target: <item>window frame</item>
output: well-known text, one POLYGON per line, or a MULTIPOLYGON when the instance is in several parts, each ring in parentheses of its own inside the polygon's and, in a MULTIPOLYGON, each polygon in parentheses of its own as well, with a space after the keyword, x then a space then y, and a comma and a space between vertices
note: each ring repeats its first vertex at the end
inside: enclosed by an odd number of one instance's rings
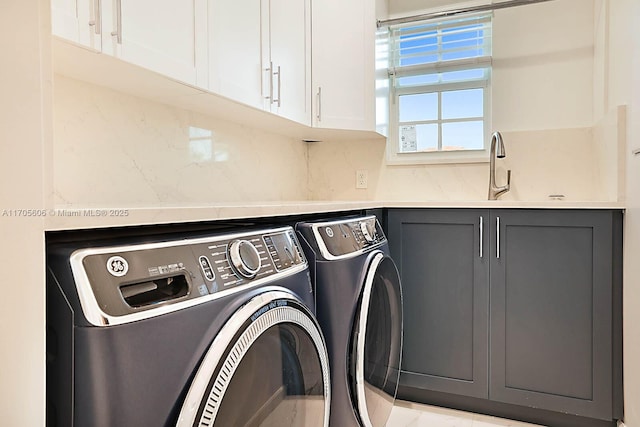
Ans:
MULTIPOLYGON (((386 150, 388 164, 427 164, 450 163, 482 163, 489 162, 489 137, 491 133, 491 92, 492 66, 491 53, 487 57, 475 57, 458 60, 440 61, 418 66, 411 65, 406 67, 404 72, 393 63, 389 63, 387 80, 389 93, 388 100, 389 109, 388 126, 388 134, 386 150), (466 89, 483 89, 483 148, 479 149, 434 151, 400 152, 399 96, 428 93, 436 93, 438 97, 438 120, 420 121, 438 124, 439 133, 438 146, 442 145, 442 123, 469 121, 472 117, 460 119, 442 119, 441 101, 443 92, 466 89), (474 69, 477 68, 486 68, 486 77, 481 79, 441 83, 433 83, 401 87, 395 85, 395 79, 403 77, 474 69), (423 69, 422 73, 413 69, 423 69)), ((485 13, 486 18, 493 26, 493 15, 485 13)), ((491 36, 487 41, 491 52, 491 36)), ((389 43, 395 42, 389 37, 389 43)), ((469 25, 462 22, 460 25, 469 25)))

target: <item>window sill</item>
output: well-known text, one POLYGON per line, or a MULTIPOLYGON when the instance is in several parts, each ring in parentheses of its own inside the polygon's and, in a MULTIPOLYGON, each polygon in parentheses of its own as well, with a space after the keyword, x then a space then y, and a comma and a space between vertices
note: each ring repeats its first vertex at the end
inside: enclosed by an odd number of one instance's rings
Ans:
POLYGON ((459 164, 482 163, 489 163, 489 150, 448 151, 442 152, 427 152, 405 153, 398 153, 387 147, 386 164, 392 166, 415 165, 440 164, 459 164))

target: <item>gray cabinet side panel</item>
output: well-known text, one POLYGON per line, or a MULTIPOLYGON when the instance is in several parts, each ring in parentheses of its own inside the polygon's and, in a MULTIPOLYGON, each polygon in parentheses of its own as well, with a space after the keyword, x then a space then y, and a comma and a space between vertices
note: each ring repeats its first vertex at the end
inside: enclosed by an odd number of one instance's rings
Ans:
POLYGON ((612 211, 613 227, 612 233, 613 237, 613 295, 613 374, 613 417, 616 419, 622 419, 624 414, 623 407, 624 400, 623 387, 623 319, 622 315, 623 309, 623 295, 622 291, 623 281, 623 215, 621 211, 612 211))

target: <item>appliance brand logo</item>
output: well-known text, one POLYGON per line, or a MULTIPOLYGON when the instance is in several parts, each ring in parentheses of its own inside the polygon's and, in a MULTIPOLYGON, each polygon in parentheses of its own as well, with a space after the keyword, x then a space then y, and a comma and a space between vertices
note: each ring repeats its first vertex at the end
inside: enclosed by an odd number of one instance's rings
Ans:
POLYGON ((112 275, 116 277, 121 277, 127 274, 129 268, 128 263, 123 257, 119 256, 111 256, 107 261, 106 265, 108 272, 112 275))
POLYGON ((327 226, 325 230, 326 233, 328 237, 332 238, 334 235, 334 233, 331 227, 327 226))

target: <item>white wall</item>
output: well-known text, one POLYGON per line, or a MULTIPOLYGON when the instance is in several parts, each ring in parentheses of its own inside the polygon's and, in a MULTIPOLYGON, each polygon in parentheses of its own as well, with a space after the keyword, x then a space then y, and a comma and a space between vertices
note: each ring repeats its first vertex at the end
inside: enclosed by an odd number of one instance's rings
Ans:
MULTIPOLYGON (((640 156, 631 154, 631 150, 627 150, 627 168, 626 181, 627 209, 625 218, 624 301, 624 342, 625 420, 627 427, 640 427, 640 362, 640 309, 640 263, 638 263, 638 254, 640 254, 640 156)), ((630 114, 629 149, 640 149, 640 41, 636 36, 633 57, 633 74, 632 87, 633 101, 630 114)), ((640 5, 636 3, 633 7, 632 13, 635 29, 640 23, 640 5)))
POLYGON ((631 32, 632 25, 631 18, 618 8, 624 6, 624 2, 617 2, 613 8, 609 0, 597 0, 594 4, 594 60, 593 93, 594 147, 595 167, 601 179, 597 180, 595 190, 603 200, 625 200, 626 196, 625 172, 628 110, 626 106, 630 103, 631 59, 630 53, 633 38, 631 32))
POLYGON ((625 161, 627 141, 627 132, 628 110, 627 105, 620 105, 610 109, 596 120, 593 129, 593 142, 594 172, 595 180, 593 189, 597 199, 611 201, 624 201, 626 197, 625 190, 625 161))
MULTIPOLYGON (((500 184, 507 168, 512 169, 512 190, 501 198, 505 200, 548 200, 549 194, 564 194, 567 200, 612 200, 617 198, 604 193, 595 184, 600 178, 599 173, 611 174, 610 168, 596 167, 599 159, 594 156, 593 137, 594 13, 592 0, 564 0, 495 11, 494 19, 492 93, 492 129, 501 131, 505 139, 507 158, 498 162, 498 179, 500 184)), ((311 199, 456 200, 483 200, 487 198, 488 178, 488 164, 393 166, 385 165, 383 143, 376 141, 369 142, 326 141, 309 146, 311 199), (369 171, 369 189, 355 190, 355 172, 358 168, 369 171)), ((410 0, 389 0, 389 12, 393 16, 427 12, 410 8, 447 5, 452 2, 433 0, 427 3, 410 0)))
POLYGON ((124 94, 105 88, 56 75, 54 82, 54 134, 53 145, 54 165, 53 178, 55 206, 118 206, 122 207, 211 204, 221 202, 292 200, 307 200, 307 146, 302 141, 260 131, 247 127, 124 94))
POLYGON ((598 97, 601 103, 593 110, 606 117, 615 106, 628 103, 626 138, 626 146, 621 147, 621 156, 626 164, 626 173, 624 179, 626 202, 624 241, 624 283, 623 287, 624 369, 625 421, 626 427, 640 427, 640 346, 640 265, 637 258, 640 253, 640 156, 634 156, 631 151, 640 148, 640 40, 637 36, 637 29, 640 24, 640 3, 636 0, 603 0, 597 7, 597 12, 601 17, 598 25, 603 28, 597 33, 599 38, 597 44, 606 46, 605 51, 599 58, 600 80, 595 80, 595 87, 601 91, 598 97))
POLYGON ((494 130, 532 130, 589 127, 593 124, 592 112, 593 60, 594 31, 593 26, 593 0, 562 0, 499 10, 494 12, 493 43, 492 108, 493 126, 494 130))
POLYGON ((426 12, 471 6, 481 4, 486 4, 487 2, 483 0, 388 0, 389 17, 395 17, 411 15, 426 12))
POLYGON ((51 124, 51 79, 49 11, 48 1, 3 0, 0 5, 0 50, 3 56, 0 74, 0 240, 0 268, 2 272, 0 313, 0 424, 9 427, 43 426, 45 417, 45 323, 43 221, 41 216, 23 216, 15 210, 45 208, 45 190, 48 168, 44 161, 51 124))

